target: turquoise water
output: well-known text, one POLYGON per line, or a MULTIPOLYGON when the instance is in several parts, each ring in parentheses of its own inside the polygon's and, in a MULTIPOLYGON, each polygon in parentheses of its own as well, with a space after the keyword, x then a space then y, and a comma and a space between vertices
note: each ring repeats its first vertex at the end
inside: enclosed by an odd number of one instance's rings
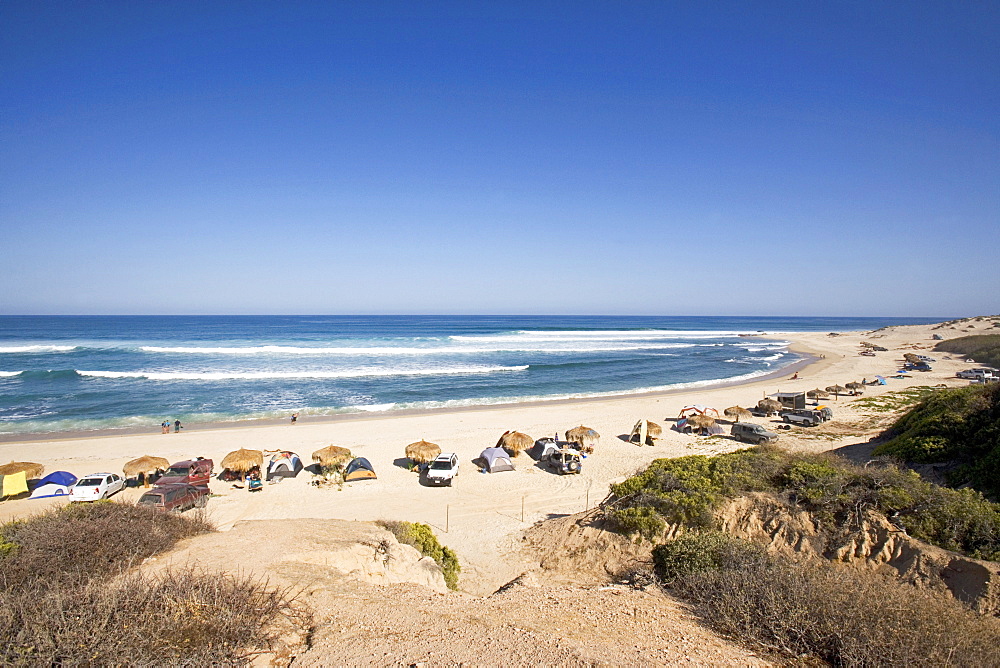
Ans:
POLYGON ((842 331, 941 321, 946 318, 807 318, 534 316, 66 316, 0 316, 0 433, 56 432, 127 427, 155 428, 165 419, 194 423, 285 417, 296 411, 308 415, 505 403, 529 400, 624 394, 748 379, 769 373, 796 360, 782 338, 750 338, 739 334, 782 331, 842 331))

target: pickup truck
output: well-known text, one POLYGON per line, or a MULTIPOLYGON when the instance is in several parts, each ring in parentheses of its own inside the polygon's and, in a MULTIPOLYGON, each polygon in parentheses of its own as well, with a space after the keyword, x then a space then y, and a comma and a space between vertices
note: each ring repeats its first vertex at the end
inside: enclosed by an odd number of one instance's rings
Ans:
POLYGON ((156 486, 163 486, 182 483, 199 486, 207 486, 214 467, 213 459, 197 458, 192 460, 181 461, 171 465, 156 482, 156 486))
POLYGON ((784 422, 797 424, 801 426, 814 426, 820 424, 823 420, 822 416, 816 411, 805 409, 782 411, 779 415, 784 422))
POLYGON ((425 477, 428 484, 435 485, 442 485, 451 486, 454 478, 458 475, 459 463, 457 454, 453 453, 442 453, 435 458, 427 467, 425 477))
POLYGON ((162 511, 179 513, 191 508, 206 506, 210 491, 207 486, 199 486, 182 483, 164 485, 158 485, 143 494, 137 503, 138 505, 155 508, 162 511))

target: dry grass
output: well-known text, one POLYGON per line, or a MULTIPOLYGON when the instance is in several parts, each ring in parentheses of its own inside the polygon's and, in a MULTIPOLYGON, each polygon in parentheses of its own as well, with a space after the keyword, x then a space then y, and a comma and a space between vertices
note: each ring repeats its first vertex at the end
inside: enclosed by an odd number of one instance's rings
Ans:
POLYGON ((294 610, 288 592, 270 590, 264 583, 190 571, 169 572, 157 578, 129 572, 132 566, 173 546, 177 540, 213 530, 200 514, 180 516, 112 501, 70 506, 0 527, 0 666, 34 666, 121 665, 134 664, 245 665, 252 654, 273 644, 280 620, 293 617, 305 623, 294 610))
MULTIPOLYGON (((955 601, 878 574, 826 563, 796 562, 767 554, 763 549, 733 540, 720 540, 710 534, 704 547, 715 553, 706 559, 705 550, 689 549, 680 552, 695 555, 694 568, 675 576, 666 587, 692 604, 698 613, 715 629, 744 643, 794 658, 814 657, 835 666, 1000 666, 1000 625, 995 618, 978 616, 955 601)), ((684 557, 675 550, 668 560, 676 574, 678 561, 684 557)))

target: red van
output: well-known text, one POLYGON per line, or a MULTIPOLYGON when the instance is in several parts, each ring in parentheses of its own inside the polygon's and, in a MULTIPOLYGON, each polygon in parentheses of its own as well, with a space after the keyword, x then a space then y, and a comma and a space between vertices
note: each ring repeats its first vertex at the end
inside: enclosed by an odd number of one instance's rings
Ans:
POLYGON ((214 469, 213 459, 197 458, 192 460, 181 461, 171 465, 155 483, 158 487, 172 484, 183 483, 199 486, 207 486, 214 469))
POLYGON ((175 483, 166 485, 158 485, 143 494, 137 503, 141 506, 152 507, 165 512, 179 512, 196 507, 201 508, 205 506, 211 492, 207 486, 198 486, 181 483, 175 483))

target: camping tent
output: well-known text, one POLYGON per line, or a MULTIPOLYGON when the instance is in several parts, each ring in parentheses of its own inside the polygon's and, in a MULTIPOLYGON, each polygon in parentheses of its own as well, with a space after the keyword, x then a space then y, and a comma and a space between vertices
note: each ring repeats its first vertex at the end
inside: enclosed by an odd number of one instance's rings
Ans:
POLYGON ((352 460, 346 467, 344 471, 343 478, 344 482, 348 482, 357 480, 374 479, 377 477, 371 464, 366 458, 359 457, 352 460))
POLYGON ((491 473, 503 471, 513 471, 514 467, 508 454, 503 448, 495 447, 488 448, 481 453, 480 457, 485 465, 487 472, 491 473))
POLYGON ((283 451, 271 456, 267 469, 266 479, 270 480, 275 477, 296 477, 303 467, 302 461, 296 453, 288 451, 283 451))
POLYGON ((32 491, 30 499, 69 495, 69 488, 77 482, 77 477, 69 472, 61 471, 56 471, 44 477, 32 491))
POLYGON ((530 457, 538 461, 545 459, 549 455, 560 450, 560 445, 550 437, 546 437, 535 441, 534 445, 527 451, 530 457))

